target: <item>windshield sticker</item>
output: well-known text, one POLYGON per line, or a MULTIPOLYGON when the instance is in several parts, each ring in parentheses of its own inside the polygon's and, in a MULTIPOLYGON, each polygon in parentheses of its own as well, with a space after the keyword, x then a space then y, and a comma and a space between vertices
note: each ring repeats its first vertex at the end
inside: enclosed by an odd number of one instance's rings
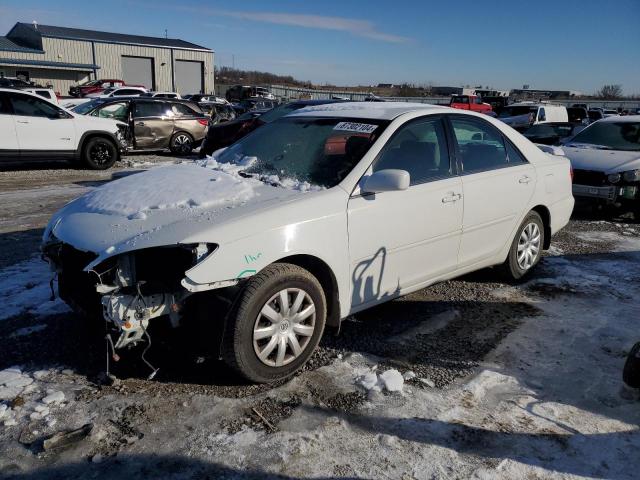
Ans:
POLYGON ((346 131, 362 133, 366 133, 369 134, 374 132, 377 127, 377 125, 349 122, 339 122, 334 128, 334 130, 346 131))

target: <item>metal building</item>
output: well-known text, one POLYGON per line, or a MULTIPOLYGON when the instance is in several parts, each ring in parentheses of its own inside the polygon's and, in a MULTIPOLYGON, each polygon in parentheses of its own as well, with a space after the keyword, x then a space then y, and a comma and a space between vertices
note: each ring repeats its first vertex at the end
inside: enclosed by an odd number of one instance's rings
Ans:
POLYGON ((5 37, 0 37, 0 77, 18 77, 44 85, 51 85, 56 92, 66 96, 72 85, 95 79, 117 79, 133 85, 141 85, 157 91, 176 91, 182 94, 193 93, 214 93, 214 52, 210 49, 182 40, 113 33, 18 22, 5 37))

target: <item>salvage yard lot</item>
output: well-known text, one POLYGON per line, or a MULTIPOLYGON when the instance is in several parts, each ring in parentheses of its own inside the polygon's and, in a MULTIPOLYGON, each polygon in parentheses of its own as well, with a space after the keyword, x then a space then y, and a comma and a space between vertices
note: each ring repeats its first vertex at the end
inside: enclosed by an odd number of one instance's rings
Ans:
POLYGON ((89 172, 50 165, 0 172, 0 323, 0 391, 4 407, 0 406, 0 476, 11 478, 267 478, 277 473, 287 478, 310 476, 321 478, 543 478, 575 475, 594 478, 634 478, 640 466, 640 397, 622 386, 621 375, 625 355, 640 333, 640 223, 628 218, 602 219, 587 210, 577 210, 575 219, 552 240, 552 248, 527 283, 508 286, 490 269, 426 289, 349 318, 338 337, 327 335, 305 369, 290 380, 276 385, 242 385, 227 374, 206 331, 159 334, 148 358, 161 369, 153 381, 138 352, 124 355, 115 371, 121 379, 109 386, 98 381, 105 367, 105 344, 99 329, 92 329, 59 300, 49 301, 49 273, 37 250, 42 229, 52 213, 69 200, 102 183, 159 164, 181 161, 168 156, 131 156, 111 171, 89 172), (45 448, 44 439, 86 425, 67 448, 45 448))

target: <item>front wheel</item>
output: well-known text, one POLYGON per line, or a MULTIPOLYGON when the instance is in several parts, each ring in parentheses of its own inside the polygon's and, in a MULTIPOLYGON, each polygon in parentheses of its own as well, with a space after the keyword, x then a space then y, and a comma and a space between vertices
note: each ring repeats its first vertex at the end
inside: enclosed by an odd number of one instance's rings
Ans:
POLYGON ((171 138, 170 145, 170 149, 172 153, 180 155, 187 155, 191 153, 194 147, 193 146, 194 141, 192 137, 188 133, 182 132, 178 132, 171 138))
POLYGON ((520 280, 527 276, 540 260, 541 255, 544 242, 544 225, 539 213, 532 211, 527 214, 517 231, 513 241, 507 258, 503 266, 506 274, 512 280, 520 280))
POLYGON ((94 137, 85 142, 82 151, 82 162, 89 168, 95 170, 104 170, 113 166, 119 157, 119 152, 114 142, 104 137, 94 137))
POLYGON ((225 330, 222 353, 225 362, 243 377, 253 382, 264 383, 276 381, 290 376, 303 366, 313 353, 323 333, 326 317, 326 301, 323 290, 316 278, 305 269, 291 264, 282 263, 271 265, 249 279, 241 292, 235 309, 231 311, 225 330))

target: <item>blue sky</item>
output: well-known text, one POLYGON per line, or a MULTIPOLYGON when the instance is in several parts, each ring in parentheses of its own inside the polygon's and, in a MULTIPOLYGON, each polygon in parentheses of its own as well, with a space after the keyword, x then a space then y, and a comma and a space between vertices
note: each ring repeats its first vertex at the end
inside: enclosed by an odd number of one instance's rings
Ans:
POLYGON ((496 88, 518 88, 527 83, 532 87, 580 90, 589 93, 608 83, 621 83, 625 93, 640 94, 640 0, 501 0, 438 2, 411 0, 332 0, 309 2, 302 0, 257 1, 178 0, 100 1, 0 0, 0 35, 6 34, 16 21, 23 21, 162 37, 166 28, 170 37, 179 38, 209 47, 216 51, 215 64, 267 71, 292 75, 298 79, 346 85, 408 82, 438 85, 489 85, 496 88))

